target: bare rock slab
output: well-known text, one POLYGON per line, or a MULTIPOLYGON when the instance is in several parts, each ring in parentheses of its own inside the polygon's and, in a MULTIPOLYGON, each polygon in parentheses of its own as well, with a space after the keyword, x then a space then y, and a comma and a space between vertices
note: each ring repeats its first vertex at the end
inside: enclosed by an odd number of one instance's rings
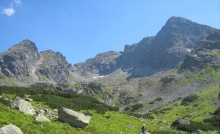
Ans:
POLYGON ((58 110, 58 120, 60 120, 60 121, 69 123, 71 126, 81 128, 85 128, 89 123, 91 119, 91 116, 85 115, 83 113, 74 111, 75 110, 64 108, 62 108, 58 110))
POLYGON ((18 109, 20 111, 24 112, 25 114, 34 115, 35 114, 35 110, 34 109, 30 103, 24 100, 17 96, 12 102, 10 106, 12 107, 10 108, 18 109))
POLYGON ((50 120, 45 116, 43 116, 45 115, 41 113, 39 114, 38 115, 35 119, 36 121, 45 122, 50 122, 50 120))
POLYGON ((0 134, 23 134, 23 133, 20 128, 12 124, 10 124, 5 126, 1 128, 0 129, 0 134))

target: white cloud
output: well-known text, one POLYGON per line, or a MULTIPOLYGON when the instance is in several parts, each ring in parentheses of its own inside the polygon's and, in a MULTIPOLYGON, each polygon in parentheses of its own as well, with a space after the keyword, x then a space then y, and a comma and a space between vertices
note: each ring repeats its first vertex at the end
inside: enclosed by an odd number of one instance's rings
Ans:
POLYGON ((9 16, 11 16, 15 13, 15 9, 14 11, 13 7, 9 7, 11 8, 4 8, 3 10, 3 14, 5 14, 9 16))
POLYGON ((14 1, 16 5, 20 5, 21 4, 21 0, 14 0, 14 1))
POLYGON ((16 7, 20 7, 22 2, 21 0, 11 0, 11 1, 8 7, 1 7, 0 5, 0 14, 4 14, 10 17, 11 16, 14 14, 15 14, 15 9, 16 7))

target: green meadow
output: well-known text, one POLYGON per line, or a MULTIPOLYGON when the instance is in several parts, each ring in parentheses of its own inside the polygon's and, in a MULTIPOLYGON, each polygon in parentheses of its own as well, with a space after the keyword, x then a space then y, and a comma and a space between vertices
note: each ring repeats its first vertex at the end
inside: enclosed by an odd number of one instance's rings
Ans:
MULTIPOLYGON (((148 132, 158 134, 177 134, 182 132, 174 129, 171 126, 174 121, 179 118, 186 119, 195 122, 206 124, 203 120, 208 119, 214 116, 213 113, 216 109, 212 102, 218 99, 218 95, 220 90, 219 86, 215 86, 213 87, 202 91, 197 94, 197 98, 185 105, 180 104, 184 98, 177 100, 171 104, 162 108, 156 110, 149 114, 154 117, 148 119, 144 117, 138 116, 136 117, 126 113, 118 112, 117 108, 110 107, 104 104, 99 103, 91 97, 83 96, 69 95, 71 94, 58 92, 56 93, 50 93, 50 91, 36 90, 28 89, 24 88, 8 87, 0 87, 0 93, 2 97, 0 104, 0 127, 4 126, 8 124, 13 124, 17 126, 21 129, 24 134, 46 134, 44 133, 53 134, 115 134, 136 134, 141 131, 142 124, 146 124, 148 132), (35 98, 31 105, 37 106, 40 108, 47 108, 51 109, 58 108, 65 106, 74 110, 74 106, 73 102, 80 99, 82 97, 86 100, 90 100, 89 104, 85 103, 81 103, 81 107, 75 107, 77 110, 92 116, 90 123, 84 129, 71 127, 69 124, 57 121, 56 119, 49 118, 51 122, 38 122, 34 120, 35 116, 27 115, 17 110, 12 109, 8 106, 9 100, 10 100, 19 95, 24 98, 25 94, 31 94, 31 97, 35 98), (41 98, 47 98, 45 99, 40 99, 35 96, 41 96, 41 98), (94 108, 88 107, 88 105, 93 105, 94 108), (46 97, 54 98, 55 99, 50 99, 46 97), (56 97, 60 97, 57 100, 56 97)), ((203 131, 203 133, 219 132, 217 127, 216 129, 203 131)), ((184 131, 184 133, 190 133, 185 131, 184 131)))

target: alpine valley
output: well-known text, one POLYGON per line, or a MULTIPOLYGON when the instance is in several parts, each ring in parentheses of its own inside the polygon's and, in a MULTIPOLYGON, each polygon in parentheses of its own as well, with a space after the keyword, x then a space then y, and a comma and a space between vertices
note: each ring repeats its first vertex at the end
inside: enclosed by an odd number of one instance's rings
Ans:
MULTIPOLYGON (((159 122, 168 125, 164 122, 174 125, 179 121, 180 123, 186 121, 185 119, 201 122, 207 117, 211 120, 212 115, 220 106, 219 94, 220 70, 220 30, 209 26, 196 23, 181 17, 171 17, 155 36, 145 37, 138 43, 130 45, 125 45, 123 52, 109 51, 98 54, 93 58, 86 60, 85 62, 77 63, 73 65, 67 62, 65 56, 59 52, 54 52, 53 50, 49 50, 38 52, 37 44, 30 40, 26 39, 17 44, 0 54, 0 83, 1 87, 22 87, 34 89, 43 89, 49 92, 63 92, 68 94, 88 96, 96 99, 102 104, 112 107, 117 107, 119 112, 136 115, 150 115, 155 118, 161 118, 159 122), (199 109, 206 106, 211 109, 199 115, 199 109), (189 112, 183 114, 180 110, 189 112), (198 114, 194 113, 196 108, 198 114), (180 118, 185 121, 176 120, 180 118), (205 104, 207 102, 210 107, 205 104), (197 104, 190 104, 193 102, 197 104), (193 101, 189 100, 193 98, 193 101)), ((105 133, 94 129, 89 123, 88 128, 85 132, 95 133, 105 133)), ((153 133, 159 131, 160 125, 157 129, 153 126, 147 130, 153 133)), ((142 122, 148 122, 149 126, 156 123, 149 118, 148 121, 143 119, 142 122)), ((105 118, 113 118, 116 113, 109 112, 109 116, 105 114, 105 118)), ((178 126, 177 129, 189 132, 194 132, 189 129, 185 130, 178 126)), ((217 129, 211 129, 203 130, 205 134, 213 130, 219 130, 217 129)), ((161 133, 166 133, 165 128, 160 128, 161 133)), ((113 133, 124 133, 114 130, 113 133)), ((96 116, 97 112, 92 114, 96 116)))

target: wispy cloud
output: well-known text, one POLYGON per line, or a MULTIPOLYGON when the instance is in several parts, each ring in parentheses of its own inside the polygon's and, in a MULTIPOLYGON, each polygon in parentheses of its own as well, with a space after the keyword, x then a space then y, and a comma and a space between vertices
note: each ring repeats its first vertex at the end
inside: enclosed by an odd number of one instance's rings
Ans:
POLYGON ((3 10, 3 14, 7 15, 8 16, 12 16, 15 12, 14 8, 12 7, 8 8, 4 8, 3 10))
POLYGON ((20 1, 22 0, 12 0, 9 7, 0 7, 0 13, 4 14, 10 17, 11 16, 15 14, 15 6, 20 6, 22 2, 20 1))
POLYGON ((21 0, 14 0, 14 2, 16 5, 20 5, 21 4, 21 0))

